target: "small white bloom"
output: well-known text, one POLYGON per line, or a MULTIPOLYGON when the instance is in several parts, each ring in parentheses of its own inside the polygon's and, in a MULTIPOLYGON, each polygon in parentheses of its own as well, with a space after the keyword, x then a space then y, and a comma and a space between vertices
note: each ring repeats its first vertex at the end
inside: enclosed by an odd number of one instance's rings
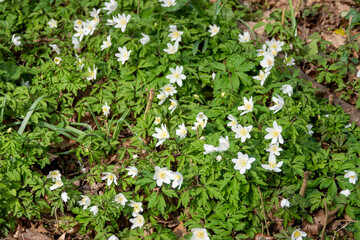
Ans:
POLYGON ((122 48, 120 47, 118 48, 119 52, 120 53, 116 53, 115 56, 118 57, 117 61, 121 61, 123 66, 124 63, 125 65, 125 63, 129 58, 132 50, 128 51, 126 47, 126 46, 122 48))
POLYGON ((169 184, 172 176, 172 172, 171 170, 167 170, 167 167, 161 168, 157 166, 155 168, 155 173, 153 177, 153 180, 156 180, 157 184, 157 186, 161 187, 163 183, 169 184))
POLYGON ((324 117, 329 118, 330 115, 329 114, 325 114, 324 117))
POLYGON ((206 140, 205 136, 201 136, 200 139, 201 140, 205 141, 206 140))
POLYGON ((55 57, 54 60, 55 64, 58 64, 56 65, 60 64, 60 63, 62 59, 58 57, 55 57))
POLYGON ((168 95, 167 96, 164 92, 160 92, 157 96, 157 97, 160 101, 158 104, 160 105, 166 100, 168 95))
POLYGON ((108 11, 107 14, 108 15, 117 9, 117 2, 114 0, 110 0, 110 2, 109 3, 105 2, 105 8, 103 8, 103 10, 107 10, 108 11))
POLYGON ((161 88, 162 92, 163 93, 167 96, 165 97, 172 96, 176 93, 177 93, 176 88, 177 87, 175 87, 171 84, 167 84, 167 85, 161 88))
POLYGON ((346 174, 345 173, 344 178, 349 178, 349 182, 355 185, 357 180, 358 180, 356 172, 352 171, 345 170, 346 174))
POLYGON ((141 228, 144 224, 145 220, 144 222, 144 217, 142 215, 138 214, 135 218, 131 218, 129 221, 133 224, 131 227, 131 229, 133 229, 137 227, 141 228))
POLYGON ((129 206, 133 207, 134 208, 133 211, 132 216, 135 217, 139 215, 139 213, 143 211, 142 207, 142 203, 140 202, 136 202, 132 200, 130 200, 130 202, 129 206))
POLYGON ((49 27, 52 28, 57 28, 57 22, 53 19, 51 19, 48 23, 49 27))
POLYGON ((76 60, 75 65, 77 65, 78 69, 79 71, 79 69, 82 70, 85 65, 83 62, 85 60, 83 58, 79 58, 77 55, 77 62, 76 60))
POLYGON ((156 133, 155 133, 152 135, 153 137, 158 139, 158 143, 156 144, 156 148, 157 147, 162 144, 165 140, 169 138, 169 134, 165 125, 166 124, 162 124, 161 127, 162 128, 155 128, 156 133))
POLYGON ((216 73, 214 71, 212 74, 212 80, 215 81, 216 75, 216 73))
POLYGON ((179 103, 175 100, 174 99, 170 99, 170 103, 171 102, 169 107, 168 110, 169 108, 171 115, 176 108, 177 108, 178 104, 179 103))
POLYGON ((271 154, 269 155, 273 155, 280 156, 280 151, 284 150, 283 149, 279 147, 279 143, 277 142, 273 144, 270 144, 269 148, 268 148, 265 150, 271 154))
POLYGON ((174 69, 175 68, 170 68, 170 70, 171 74, 167 75, 166 78, 169 79, 170 83, 174 83, 176 82, 181 88, 182 84, 182 80, 186 79, 186 77, 183 73, 182 75, 183 70, 183 66, 178 66, 174 69))
POLYGON ((107 118, 110 113, 110 106, 107 105, 107 102, 104 103, 106 104, 102 106, 102 111, 107 118))
POLYGON ((261 86, 263 86, 265 81, 269 75, 270 73, 270 71, 268 71, 262 72, 264 71, 260 70, 259 75, 254 77, 253 78, 253 79, 261 81, 260 82, 261 86))
POLYGON ((351 123, 344 126, 345 130, 346 129, 351 127, 353 125, 351 123))
POLYGON ((220 155, 219 154, 216 158, 216 159, 219 163, 222 159, 222 156, 220 155))
POLYGON ((181 173, 179 172, 173 172, 170 177, 171 180, 173 180, 172 187, 172 188, 176 189, 174 188, 179 187, 178 189, 180 189, 183 182, 183 177, 181 173))
POLYGON ((140 43, 143 45, 147 44, 150 40, 150 37, 148 35, 141 33, 143 37, 143 38, 140 39, 140 43))
POLYGON ((93 8, 94 9, 90 12, 90 16, 95 18, 96 16, 97 18, 100 13, 101 9, 97 9, 93 8))
POLYGON ((74 21, 74 29, 77 28, 82 28, 83 26, 83 21, 79 19, 78 19, 74 21))
POLYGON ((183 33, 182 31, 178 31, 176 28, 176 25, 175 28, 171 28, 170 31, 171 31, 168 35, 168 37, 171 37, 171 41, 176 41, 174 42, 178 41, 177 42, 181 41, 181 37, 183 33))
POLYGON ((169 7, 177 5, 176 4, 176 0, 162 0, 163 3, 160 5, 163 7, 169 7))
POLYGON ((129 166, 131 167, 127 167, 126 170, 128 170, 128 174, 126 174, 133 177, 133 178, 137 176, 138 172, 138 169, 134 166, 129 166))
POLYGON ((161 117, 155 117, 154 124, 157 125, 161 123, 161 117))
POLYGON ((205 145, 203 146, 205 151, 203 154, 208 154, 216 151, 216 150, 215 146, 207 144, 203 144, 205 145))
POLYGON ((139 156, 136 154, 134 154, 133 157, 135 159, 137 159, 139 156))
POLYGON ((113 236, 110 236, 108 240, 119 240, 115 235, 111 235, 113 236))
POLYGON ((206 230, 207 229, 201 228, 195 228, 191 229, 191 230, 193 234, 190 240, 210 240, 210 239, 206 230))
POLYGON ((267 44, 269 48, 269 52, 270 52, 275 56, 283 49, 281 48, 284 44, 284 42, 278 41, 277 42, 274 38, 270 41, 266 41, 266 45, 267 44))
POLYGON ((88 70, 88 77, 85 78, 89 81, 92 80, 94 80, 96 79, 97 72, 97 68, 94 64, 92 71, 89 67, 88 70))
POLYGON ((120 193, 116 195, 114 200, 113 202, 120 204, 123 206, 125 206, 126 202, 128 201, 125 196, 121 193, 120 193))
POLYGON ((283 161, 281 161, 278 163, 277 164, 275 159, 273 159, 269 158, 268 164, 261 164, 261 165, 264 169, 276 172, 280 172, 283 171, 279 168, 283 165, 283 161))
POLYGON ((179 43, 177 40, 174 44, 175 45, 173 45, 169 43, 167 43, 167 47, 169 48, 166 49, 162 49, 169 54, 174 54, 178 51, 179 43))
POLYGON ((230 145, 229 140, 227 135, 224 139, 224 137, 220 137, 219 141, 219 145, 218 148, 217 146, 215 150, 219 152, 227 151, 230 147, 230 145))
POLYGON ((242 127, 239 123, 238 125, 232 128, 232 132, 233 130, 236 134, 235 137, 236 139, 241 138, 241 142, 245 142, 249 137, 249 139, 251 138, 250 134, 249 134, 253 127, 252 125, 242 127))
POLYGON ((98 212, 98 206, 93 206, 91 207, 90 207, 89 211, 93 213, 94 217, 98 212))
POLYGON ((102 51, 107 48, 108 48, 112 45, 111 41, 111 37, 110 34, 104 42, 103 40, 103 45, 101 45, 101 51, 102 51))
POLYGON ((240 171, 240 174, 244 174, 245 172, 251 168, 251 163, 255 161, 255 158, 249 158, 249 156, 240 152, 238 152, 238 158, 236 159, 232 159, 232 162, 235 163, 234 169, 240 171))
POLYGON ((346 190, 343 190, 339 193, 345 196, 346 197, 348 197, 350 194, 351 193, 349 189, 344 189, 346 190))
POLYGON ((291 85, 286 85, 288 84, 284 85, 283 85, 281 89, 284 94, 288 94, 289 96, 290 98, 293 93, 293 89, 291 85))
POLYGON ((113 173, 107 172, 103 172, 102 174, 106 175, 100 179, 103 180, 107 180, 107 185, 109 186, 114 182, 115 185, 117 185, 117 178, 113 173))
POLYGON ((117 17, 113 17, 113 21, 115 24, 114 28, 121 28, 121 31, 124 32, 129 21, 131 17, 131 15, 130 14, 126 16, 125 14, 120 15, 119 13, 117 17))
POLYGON ((272 113, 274 114, 281 110, 283 108, 284 104, 284 99, 280 96, 278 94, 274 94, 276 95, 276 97, 272 97, 273 102, 274 100, 275 105, 273 105, 273 106, 268 109, 270 110, 276 110, 272 113))
POLYGON ((360 70, 359 70, 356 75, 356 77, 360 78, 360 70))
POLYGON ((297 229, 292 233, 291 240, 300 240, 304 239, 301 237, 305 237, 307 236, 306 232, 302 231, 299 230, 301 229, 297 229))
MULTIPOLYGON (((78 38, 80 42, 81 40, 82 42, 83 37, 84 37, 86 32, 84 28, 84 27, 77 27, 73 29, 77 32, 74 34, 74 37, 78 38)), ((85 27, 86 23, 83 23, 83 24, 85 27)))
POLYGON ((220 29, 220 27, 219 27, 215 24, 213 25, 209 25, 209 29, 210 27, 209 32, 211 33, 210 37, 212 37, 218 34, 218 33, 220 29))
POLYGON ((313 128, 313 125, 311 124, 307 125, 306 126, 308 130, 308 133, 311 135, 313 135, 314 131, 310 130, 313 128))
POLYGON ((280 204, 281 208, 285 208, 285 207, 289 208, 291 204, 288 200, 284 198, 284 199, 281 200, 280 204))
POLYGON ((282 127, 278 125, 276 121, 273 121, 273 128, 269 128, 269 127, 264 130, 268 132, 268 133, 265 137, 265 139, 272 139, 271 144, 275 144, 276 142, 280 142, 278 143, 283 144, 284 142, 283 138, 281 134, 282 130, 282 127))
POLYGON ((227 124, 228 127, 231 127, 231 130, 235 131, 233 130, 235 126, 236 127, 238 124, 237 120, 231 115, 230 115, 226 118, 229 118, 227 119, 231 121, 228 123, 227 124))
POLYGON ((90 207, 91 201, 89 197, 85 195, 81 195, 82 199, 83 200, 78 201, 79 205, 84 207, 83 208, 85 211, 89 205, 90 207))
POLYGON ((73 36, 72 39, 72 44, 74 45, 73 48, 75 49, 79 49, 80 47, 80 41, 78 40, 79 39, 73 36))
POLYGON ((241 34, 239 34, 239 40, 241 43, 245 43, 250 41, 251 40, 249 32, 245 31, 243 35, 241 34))
POLYGON ((291 58, 287 56, 287 52, 285 55, 285 57, 283 61, 286 65, 287 66, 291 66, 295 65, 295 61, 293 57, 291 57, 291 58))
POLYGON ((267 52, 262 56, 264 56, 263 60, 260 63, 260 64, 264 69, 265 67, 265 71, 270 71, 271 69, 274 65, 275 59, 273 54, 268 52, 267 52))
POLYGON ((180 128, 176 130, 176 135, 177 135, 181 138, 179 139, 184 139, 186 137, 187 131, 186 127, 183 122, 182 124, 177 126, 180 128))
POLYGON ((54 183, 57 179, 60 180, 61 180, 61 174, 59 170, 53 170, 52 172, 51 170, 47 176, 47 178, 51 178, 54 183))
POLYGON ((241 110, 246 110, 239 115, 244 115, 249 112, 252 112, 253 108, 253 102, 252 97, 248 100, 247 101, 246 97, 242 98, 244 99, 244 104, 243 106, 239 106, 238 109, 238 110, 243 111, 241 110))
POLYGON ((56 44, 49 44, 49 45, 52 49, 52 51, 54 51, 58 54, 60 54, 60 50, 56 44))
POLYGON ((263 56, 266 51, 267 53, 267 45, 265 44, 263 44, 262 49, 257 50, 257 53, 258 51, 257 57, 263 56))
POLYGON ((65 202, 65 203, 70 199, 67 193, 66 192, 62 192, 61 195, 61 199, 62 197, 63 202, 65 202))
POLYGON ((63 181, 62 183, 61 179, 56 179, 55 182, 55 184, 50 187, 50 190, 54 190, 63 186, 63 181))

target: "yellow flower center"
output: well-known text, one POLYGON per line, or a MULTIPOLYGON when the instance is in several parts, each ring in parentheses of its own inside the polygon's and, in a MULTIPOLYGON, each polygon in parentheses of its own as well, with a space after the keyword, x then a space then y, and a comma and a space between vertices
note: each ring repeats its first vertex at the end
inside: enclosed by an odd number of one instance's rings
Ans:
POLYGON ((297 231, 294 233, 294 237, 300 237, 301 235, 299 231, 297 231))
POLYGON ((234 120, 231 121, 231 126, 233 126, 237 125, 237 122, 234 120))
POLYGON ((273 65, 273 61, 274 60, 270 59, 268 60, 267 61, 267 62, 269 66, 273 65))
POLYGON ((108 178, 109 180, 113 180, 114 178, 114 176, 110 174, 109 173, 108 178))
POLYGON ((180 74, 178 73, 174 73, 174 78, 179 79, 180 78, 180 74))
POLYGON ((245 104, 245 108, 248 110, 251 110, 252 106, 252 104, 248 102, 248 103, 245 104))
POLYGON ((244 136, 248 133, 247 132, 245 128, 241 128, 240 131, 240 135, 244 136))
POLYGON ((276 162, 270 162, 269 165, 271 169, 272 167, 272 169, 276 167, 276 162))
POLYGON ((245 159, 240 159, 239 162, 240 167, 245 167, 247 163, 247 160, 245 159))
POLYGON ((126 19, 120 19, 119 23, 120 21, 120 25, 125 25, 126 23, 126 19))
POLYGON ((197 232, 196 237, 200 239, 204 238, 205 236, 204 232, 200 231, 201 232, 197 232))
POLYGON ((161 179, 165 178, 166 174, 164 172, 160 172, 159 175, 160 180, 161 179))
POLYGON ((349 177, 353 179, 356 177, 353 175, 351 176, 349 177))
POLYGON ((273 130, 271 134, 273 138, 278 137, 279 133, 277 130, 273 130))

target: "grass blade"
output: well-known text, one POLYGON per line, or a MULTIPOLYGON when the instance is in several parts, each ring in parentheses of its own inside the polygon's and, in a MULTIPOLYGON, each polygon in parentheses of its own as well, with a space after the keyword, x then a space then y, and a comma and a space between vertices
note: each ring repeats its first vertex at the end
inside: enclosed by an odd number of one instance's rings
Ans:
POLYGON ((3 121, 4 107, 5 109, 6 96, 8 95, 5 94, 2 106, 0 114, 0 123, 1 125, 3 121))
POLYGON ((256 36, 252 28, 244 21, 242 19, 238 18, 238 20, 244 24, 251 32, 254 38, 254 40, 256 40, 256 36))
POLYGON ((22 135, 30 119, 30 118, 38 104, 45 96, 45 95, 46 94, 42 95, 38 98, 35 101, 31 106, 26 115, 25 118, 22 123, 18 131, 19 135, 22 135))
POLYGON ((90 112, 99 130, 102 132, 101 126, 100 125, 96 117, 89 104, 86 102, 86 106, 87 105, 90 112))
POLYGON ((112 142, 117 140, 120 132, 122 128, 124 121, 127 115, 129 114, 130 110, 131 109, 127 109, 123 114, 121 117, 117 122, 113 135, 111 142, 112 140, 112 142))

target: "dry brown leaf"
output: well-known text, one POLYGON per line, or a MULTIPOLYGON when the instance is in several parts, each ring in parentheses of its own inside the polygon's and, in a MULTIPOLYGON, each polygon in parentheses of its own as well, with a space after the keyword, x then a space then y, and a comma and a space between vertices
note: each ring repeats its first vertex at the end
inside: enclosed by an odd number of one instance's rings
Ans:
POLYGON ((66 233, 64 233, 57 239, 60 240, 65 240, 66 239, 65 236, 66 238, 66 233))
POLYGON ((254 238, 254 240, 271 240, 275 239, 274 237, 266 235, 259 233, 257 233, 254 238))
POLYGON ((26 232, 22 233, 21 236, 22 238, 19 239, 28 240, 54 240, 54 239, 50 237, 45 234, 34 231, 27 229, 26 228, 26 232))
POLYGON ((173 231, 177 237, 179 239, 183 238, 187 233, 187 231, 183 224, 182 220, 180 223, 173 231))
POLYGON ((321 35, 322 38, 327 41, 331 42, 331 45, 335 47, 336 49, 345 44, 346 38, 346 36, 339 35, 334 33, 333 32, 329 33, 322 32, 321 35))

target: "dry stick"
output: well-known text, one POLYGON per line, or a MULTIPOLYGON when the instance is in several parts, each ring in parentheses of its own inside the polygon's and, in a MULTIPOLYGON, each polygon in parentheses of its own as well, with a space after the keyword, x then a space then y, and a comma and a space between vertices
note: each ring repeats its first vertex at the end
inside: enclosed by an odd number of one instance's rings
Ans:
POLYGON ((265 226, 267 231, 267 235, 270 235, 268 227, 268 224, 266 218, 266 214, 264 205, 261 192, 260 188, 258 185, 258 189, 260 197, 263 210, 264 219, 265 223, 265 226))
POLYGON ((305 171, 304 174, 303 181, 299 194, 303 197, 305 197, 305 193, 307 185, 308 180, 310 175, 311 175, 311 171, 305 171))
POLYGON ((328 203, 324 202, 325 212, 325 219, 323 228, 321 232, 320 239, 322 240, 326 239, 324 238, 325 236, 325 232, 327 224, 328 218, 328 211, 327 204, 328 203))
POLYGON ((149 97, 148 100, 146 109, 144 115, 144 121, 148 112, 151 108, 154 96, 155 93, 153 87, 150 91, 149 97))

